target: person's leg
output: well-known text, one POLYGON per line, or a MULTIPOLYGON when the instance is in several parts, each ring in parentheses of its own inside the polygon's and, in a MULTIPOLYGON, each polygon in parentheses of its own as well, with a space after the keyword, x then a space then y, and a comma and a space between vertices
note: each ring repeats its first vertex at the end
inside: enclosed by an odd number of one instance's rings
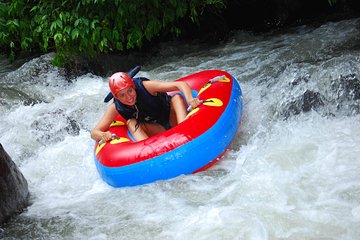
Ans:
POLYGON ((170 115, 169 120, 171 127, 173 127, 184 121, 187 115, 187 112, 186 105, 182 96, 178 94, 176 94, 171 98, 170 107, 170 115))
POLYGON ((130 132, 136 141, 140 141, 165 131, 165 128, 159 124, 153 123, 139 123, 137 126, 137 120, 135 119, 129 119, 127 122, 128 128, 130 132))
POLYGON ((157 123, 143 123, 141 125, 149 137, 154 136, 165 131, 166 131, 165 127, 157 123))
POLYGON ((128 129, 132 135, 135 139, 137 141, 143 140, 147 138, 148 138, 148 136, 141 125, 137 125, 137 120, 135 119, 130 119, 127 121, 127 125, 128 129))

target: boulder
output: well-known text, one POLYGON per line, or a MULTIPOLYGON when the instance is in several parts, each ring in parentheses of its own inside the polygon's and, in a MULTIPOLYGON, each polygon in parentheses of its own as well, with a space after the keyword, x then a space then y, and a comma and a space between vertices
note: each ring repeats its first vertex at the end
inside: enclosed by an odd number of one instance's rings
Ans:
POLYGON ((333 81, 331 85, 332 89, 336 92, 337 98, 337 100, 341 101, 348 100, 360 100, 360 81, 357 77, 356 74, 348 74, 350 75, 340 76, 340 78, 335 81, 333 81))
POLYGON ((23 175, 18 168, 11 158, 4 149, 0 143, 0 224, 4 223, 6 220, 15 214, 21 212, 28 205, 29 195, 28 185, 26 180, 23 175))
POLYGON ((342 76, 338 79, 333 80, 331 84, 331 88, 334 92, 335 96, 334 95, 334 100, 338 111, 347 113, 347 115, 355 115, 360 113, 360 81, 356 74, 350 74, 348 75, 342 76))
POLYGON ((325 105, 323 100, 321 99, 323 98, 319 92, 317 92, 310 90, 306 90, 303 94, 299 96, 294 100, 286 104, 285 108, 282 112, 282 115, 286 118, 287 118, 293 115, 297 115, 303 112, 308 112, 313 109, 316 109, 320 107, 325 105))

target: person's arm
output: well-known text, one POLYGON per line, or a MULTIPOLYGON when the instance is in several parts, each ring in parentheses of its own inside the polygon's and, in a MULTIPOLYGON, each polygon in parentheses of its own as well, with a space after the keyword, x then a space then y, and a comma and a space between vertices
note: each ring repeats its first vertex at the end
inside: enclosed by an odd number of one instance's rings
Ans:
POLYGON ((96 141, 102 140, 104 142, 111 140, 112 138, 111 132, 107 131, 106 131, 109 127, 112 122, 116 117, 118 113, 115 107, 115 104, 111 104, 107 109, 103 116, 91 132, 91 138, 95 140, 96 141))
POLYGON ((162 82, 154 80, 150 80, 152 81, 144 81, 143 83, 145 87, 152 95, 156 95, 157 92, 166 92, 179 90, 183 93, 188 104, 189 105, 190 105, 194 108, 196 108, 200 103, 199 99, 195 98, 192 96, 192 92, 190 86, 185 82, 176 81, 172 82, 162 82))

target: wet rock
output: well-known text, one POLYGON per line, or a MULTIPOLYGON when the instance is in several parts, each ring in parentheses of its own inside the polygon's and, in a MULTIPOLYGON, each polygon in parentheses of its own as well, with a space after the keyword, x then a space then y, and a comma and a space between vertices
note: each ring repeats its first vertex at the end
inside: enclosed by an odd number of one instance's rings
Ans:
POLYGON ((303 112, 307 112, 311 110, 311 109, 315 109, 321 106, 324 106, 324 102, 323 101, 320 93, 309 90, 306 90, 301 100, 302 100, 302 110, 303 112))
POLYGON ((51 64, 52 58, 53 60, 54 54, 50 53, 35 58, 27 62, 20 67, 15 71, 10 72, 4 77, 4 81, 9 84, 21 83, 40 84, 44 86, 48 86, 52 83, 48 80, 51 80, 46 76, 51 72, 55 72, 56 68, 51 64))
POLYGON ((48 145, 54 143, 62 141, 65 139, 66 135, 74 136, 79 135, 80 131, 80 124, 73 118, 65 113, 62 109, 59 109, 54 111, 45 113, 41 115, 39 115, 38 119, 34 121, 31 125, 32 130, 36 140, 44 145, 48 145))
POLYGON ((359 100, 360 98, 360 82, 358 78, 357 78, 355 74, 351 74, 344 76, 340 76, 340 79, 337 81, 333 81, 331 86, 334 91, 335 91, 337 95, 337 99, 341 101, 344 100, 359 100))
POLYGON ((294 100, 287 104, 286 103, 285 109, 282 113, 282 115, 286 118, 287 118, 292 115, 297 115, 301 113, 302 112, 307 112, 313 109, 316 109, 320 107, 320 106, 324 106, 324 102, 320 93, 309 90, 307 90, 300 96, 299 96, 294 100))
POLYGON ((296 86, 304 82, 304 83, 308 83, 310 78, 310 76, 302 76, 294 79, 292 79, 294 80, 290 82, 290 86, 296 86))
POLYGON ((350 74, 345 76, 340 76, 340 78, 335 80, 331 82, 331 88, 335 94, 335 99, 337 110, 341 110, 343 109, 351 115, 360 113, 360 81, 355 74, 350 74))
POLYGON ((10 106, 14 105, 19 102, 22 102, 23 105, 33 105, 42 102, 41 100, 37 99, 23 91, 18 89, 16 89, 16 87, 11 86, 9 87, 4 84, 5 85, 0 86, 0 104, 10 106))
POLYGON ((1 224, 13 215, 20 212, 28 205, 29 195, 28 185, 26 180, 18 168, 4 149, 0 143, 0 207, 0 224, 1 224))

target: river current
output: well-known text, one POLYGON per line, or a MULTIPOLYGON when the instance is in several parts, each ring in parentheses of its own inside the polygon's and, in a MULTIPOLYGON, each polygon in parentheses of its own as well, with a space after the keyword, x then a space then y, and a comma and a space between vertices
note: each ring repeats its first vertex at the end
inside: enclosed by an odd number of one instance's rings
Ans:
MULTIPOLYGON (((229 72, 239 81, 244 97, 244 112, 240 129, 223 160, 207 171, 141 186, 115 189, 103 182, 97 173, 93 157, 93 143, 88 132, 99 120, 106 108, 103 99, 108 91, 106 79, 90 73, 67 81, 58 69, 49 65, 51 54, 30 60, 14 70, 4 60, 0 64, 0 141, 28 181, 32 204, 22 213, 3 226, 0 238, 7 239, 171 239, 219 239, 223 240, 246 239, 360 239, 360 18, 316 26, 303 26, 276 33, 256 34, 245 32, 234 32, 229 39, 218 45, 208 45, 172 42, 163 44, 159 53, 143 67, 138 76, 169 81, 204 69, 221 69, 229 72), (306 96, 310 96, 311 107, 306 107, 306 96)), ((216 139, 209 139, 209 144, 216 144, 216 139)))

